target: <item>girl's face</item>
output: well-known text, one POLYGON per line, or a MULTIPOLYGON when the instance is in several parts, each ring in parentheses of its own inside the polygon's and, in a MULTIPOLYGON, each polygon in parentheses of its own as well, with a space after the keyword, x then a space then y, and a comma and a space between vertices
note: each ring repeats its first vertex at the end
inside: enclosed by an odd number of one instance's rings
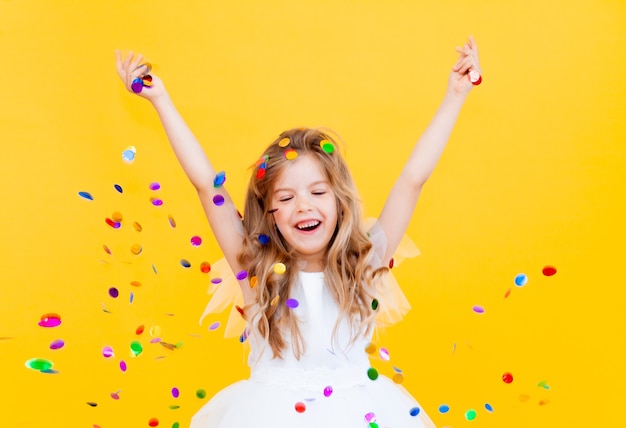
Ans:
POLYGON ((273 192, 270 196, 271 200, 271 209, 276 210, 273 214, 276 226, 287 243, 297 252, 299 260, 307 262, 304 271, 320 271, 324 269, 323 262, 325 252, 337 226, 337 205, 335 195, 319 162, 312 155, 300 155, 286 166, 276 181, 273 192))

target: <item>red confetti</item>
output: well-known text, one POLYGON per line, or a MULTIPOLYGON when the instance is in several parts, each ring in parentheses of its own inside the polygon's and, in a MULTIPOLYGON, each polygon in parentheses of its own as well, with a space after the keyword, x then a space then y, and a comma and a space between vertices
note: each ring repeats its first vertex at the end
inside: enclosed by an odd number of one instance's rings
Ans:
POLYGON ((511 373, 507 372, 503 374, 502 377, 503 382, 509 384, 513 382, 513 376, 511 373))
POLYGON ((152 427, 157 427, 159 424, 159 422, 157 418, 151 418, 148 423, 149 426, 152 427))
POLYGON ((296 412, 301 413, 305 412, 306 408, 306 405, 302 402, 298 402, 295 404, 295 408, 296 412))
POLYGON ((557 271, 555 267, 551 266, 545 266, 542 271, 543 275, 547 276, 551 276, 555 275, 557 271))

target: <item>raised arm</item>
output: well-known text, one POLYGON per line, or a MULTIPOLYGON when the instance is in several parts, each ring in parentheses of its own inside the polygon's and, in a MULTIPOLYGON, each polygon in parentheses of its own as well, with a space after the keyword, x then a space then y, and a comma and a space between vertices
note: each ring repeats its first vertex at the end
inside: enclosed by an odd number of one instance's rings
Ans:
POLYGON ((466 97, 474 85, 470 79, 470 71, 474 80, 476 74, 481 76, 481 71, 478 59, 478 50, 474 40, 471 36, 463 47, 456 47, 459 57, 450 74, 446 93, 442 102, 430 123, 414 147, 408 159, 391 191, 379 217, 379 221, 387 237, 387 248, 384 263, 388 263, 397 247, 408 226, 423 186, 433 171, 446 145, 466 97))
MULTIPOLYGON (((215 237, 226 259, 234 273, 242 270, 236 258, 242 247, 243 239, 243 227, 235 207, 228 193, 223 185, 216 186, 214 180, 218 173, 211 164, 202 147, 197 140, 174 105, 161 80, 153 74, 149 74, 152 78, 151 87, 145 87, 138 93, 132 90, 132 83, 136 78, 140 78, 150 71, 147 66, 142 64, 143 56, 130 53, 126 58, 122 59, 120 52, 116 50, 116 59, 117 71, 128 90, 150 101, 157 112, 173 150, 179 162, 187 176, 197 191, 200 200, 215 237)), ((247 280, 241 283, 245 298, 251 297, 247 280)))

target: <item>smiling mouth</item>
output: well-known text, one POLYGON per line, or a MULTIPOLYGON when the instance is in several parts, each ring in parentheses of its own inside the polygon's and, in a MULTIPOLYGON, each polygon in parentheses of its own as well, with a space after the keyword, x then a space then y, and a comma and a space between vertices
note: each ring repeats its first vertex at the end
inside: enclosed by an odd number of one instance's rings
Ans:
POLYGON ((303 231, 311 231, 316 229, 316 228, 322 223, 316 220, 312 220, 312 221, 303 222, 296 225, 296 229, 303 231))

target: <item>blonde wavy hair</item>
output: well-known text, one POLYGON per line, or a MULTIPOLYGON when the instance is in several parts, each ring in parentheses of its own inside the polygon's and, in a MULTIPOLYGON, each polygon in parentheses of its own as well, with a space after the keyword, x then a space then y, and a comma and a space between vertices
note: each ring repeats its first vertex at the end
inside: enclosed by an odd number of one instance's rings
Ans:
POLYGON ((285 155, 285 150, 295 150, 298 155, 310 155, 319 162, 334 193, 338 212, 338 222, 335 232, 328 245, 324 262, 324 281, 338 305, 340 315, 334 326, 333 341, 337 339, 338 327, 343 318, 347 320, 351 331, 351 342, 371 331, 375 317, 373 283, 387 268, 373 269, 370 264, 373 246, 364 227, 360 200, 350 172, 339 150, 338 139, 332 137, 331 133, 320 129, 308 129, 298 128, 283 132, 267 148, 255 166, 250 180, 245 202, 243 221, 245 231, 243 248, 239 256, 239 261, 247 270, 250 278, 256 277, 256 304, 246 308, 247 319, 258 320, 255 326, 271 347, 274 357, 280 357, 287 345, 285 334, 289 331, 294 354, 298 359, 305 351, 304 341, 298 326, 297 317, 285 306, 298 272, 297 257, 276 227, 269 207, 274 185, 285 167, 290 162, 285 155), (283 275, 276 274, 273 269, 276 263, 283 263, 288 269, 283 275), (326 151, 321 145, 326 143, 326 151))

